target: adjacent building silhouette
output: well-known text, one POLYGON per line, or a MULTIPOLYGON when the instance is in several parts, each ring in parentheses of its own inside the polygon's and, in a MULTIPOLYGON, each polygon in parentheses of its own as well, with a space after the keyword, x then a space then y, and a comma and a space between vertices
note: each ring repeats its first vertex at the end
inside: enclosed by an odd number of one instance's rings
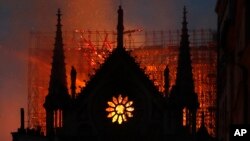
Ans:
MULTIPOLYGON (((46 110, 46 133, 44 137, 41 133, 36 137, 41 139, 39 140, 58 141, 102 140, 118 140, 122 141, 145 140, 154 140, 158 141, 163 140, 181 141, 210 140, 214 140, 208 134, 204 122, 204 115, 202 125, 200 129, 196 130, 196 113, 199 106, 197 95, 194 91, 194 86, 190 54, 186 13, 186 8, 184 7, 182 30, 178 61, 177 75, 176 84, 171 88, 169 88, 169 70, 166 63, 165 78, 165 94, 160 93, 154 84, 136 62, 129 52, 125 48, 123 44, 123 35, 124 31, 123 20, 123 10, 120 5, 118 10, 117 41, 117 46, 105 61, 81 90, 80 94, 76 94, 76 85, 77 71, 72 65, 71 76, 71 95, 68 93, 64 58, 61 18, 60 10, 58 10, 57 19, 57 27, 49 87, 49 92, 45 100, 44 107, 46 110)), ((13 134, 13 140, 17 141, 24 140, 23 136, 28 136, 22 125, 20 130, 13 134)))
POLYGON ((218 130, 218 140, 225 141, 231 140, 229 138, 230 126, 234 124, 250 124, 250 103, 249 105, 250 97, 249 93, 250 83, 249 75, 250 67, 250 58, 249 56, 250 50, 250 1, 249 0, 217 0, 216 10, 218 18, 218 82, 217 80, 218 88, 218 130))

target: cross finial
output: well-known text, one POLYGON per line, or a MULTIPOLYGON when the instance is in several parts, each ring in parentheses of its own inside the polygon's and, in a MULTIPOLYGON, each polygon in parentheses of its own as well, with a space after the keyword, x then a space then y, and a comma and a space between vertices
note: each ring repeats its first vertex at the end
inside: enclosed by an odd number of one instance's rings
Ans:
POLYGON ((183 14, 184 18, 183 16, 184 21, 186 21, 186 17, 187 11, 186 10, 186 6, 184 6, 183 10, 183 14))
POLYGON ((57 14, 58 17, 61 17, 61 11, 59 7, 57 14))
POLYGON ((57 14, 57 16, 58 20, 57 18, 58 25, 61 25, 61 14, 62 16, 61 11, 59 7, 57 14))

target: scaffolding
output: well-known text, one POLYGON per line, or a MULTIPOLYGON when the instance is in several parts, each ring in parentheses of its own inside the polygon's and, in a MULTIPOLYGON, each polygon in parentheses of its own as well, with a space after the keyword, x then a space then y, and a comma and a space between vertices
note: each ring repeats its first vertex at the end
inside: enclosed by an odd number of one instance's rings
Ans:
MULTIPOLYGON (((160 92, 164 92, 164 70, 167 64, 170 70, 170 88, 175 83, 180 37, 181 31, 144 31, 138 30, 138 32, 124 34, 124 43, 126 50, 131 51, 132 55, 140 65, 140 66, 159 89, 160 92)), ((216 124, 216 117, 215 113, 216 101, 216 67, 217 63, 216 42, 214 36, 214 31, 201 29, 199 30, 193 30, 189 31, 190 37, 190 41, 191 55, 195 86, 195 91, 198 95, 200 107, 197 113, 197 128, 199 128, 201 124, 201 118, 203 111, 205 115, 205 124, 210 134, 215 136, 216 124)), ((84 87, 86 83, 105 60, 111 52, 116 46, 116 31, 101 31, 79 30, 75 30, 70 32, 63 32, 63 40, 66 59, 67 81, 70 82, 70 69, 73 65, 77 71, 77 92, 80 92, 81 87, 84 87)), ((45 110, 43 107, 45 97, 48 93, 48 88, 52 57, 52 51, 54 47, 54 33, 36 32, 31 32, 30 35, 29 59, 28 74, 28 128, 36 128, 40 127, 45 131, 45 110)))

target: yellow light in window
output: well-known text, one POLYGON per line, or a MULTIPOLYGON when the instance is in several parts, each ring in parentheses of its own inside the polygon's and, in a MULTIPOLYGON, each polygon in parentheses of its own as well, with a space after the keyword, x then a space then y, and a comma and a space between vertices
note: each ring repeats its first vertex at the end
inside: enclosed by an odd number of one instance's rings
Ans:
POLYGON ((187 124, 187 110, 186 106, 183 110, 183 126, 186 126, 187 124))
POLYGON ((117 113, 114 112, 110 112, 112 113, 109 113, 107 117, 112 117, 117 113))
POLYGON ((118 119, 118 123, 121 124, 123 120, 122 117, 122 115, 119 115, 118 119))
POLYGON ((122 123, 127 121, 127 117, 132 118, 130 117, 134 117, 133 116, 132 112, 134 111, 134 107, 132 107, 133 103, 133 101, 129 101, 127 95, 124 99, 120 94, 118 97, 119 98, 113 97, 112 96, 112 101, 108 101, 107 103, 109 107, 105 109, 108 113, 107 118, 112 118, 112 121, 113 123, 118 122, 118 124, 122 124, 122 123))
POLYGON ((112 122, 116 122, 118 117, 118 115, 116 113, 112 119, 112 122))
POLYGON ((116 109, 117 114, 123 114, 124 113, 124 109, 125 109, 124 105, 118 105, 117 104, 116 109))

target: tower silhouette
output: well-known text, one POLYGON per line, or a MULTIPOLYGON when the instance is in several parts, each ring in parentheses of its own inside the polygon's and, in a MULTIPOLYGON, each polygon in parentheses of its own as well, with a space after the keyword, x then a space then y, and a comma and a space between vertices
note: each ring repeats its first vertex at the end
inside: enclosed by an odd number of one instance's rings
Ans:
POLYGON ((66 71, 64 59, 65 61, 65 59, 63 47, 63 43, 62 32, 61 27, 62 29, 61 20, 61 14, 60 9, 58 9, 57 18, 57 28, 54 47, 52 61, 52 65, 50 77, 49 87, 49 91, 47 96, 46 97, 44 105, 46 112, 46 134, 49 136, 55 134, 55 130, 56 128, 60 128, 63 126, 63 122, 64 116, 63 110, 66 106, 70 98, 68 94, 66 75, 66 71))
POLYGON ((177 121, 176 122, 177 128, 183 127, 182 126, 184 121, 187 128, 192 132, 190 133, 195 133, 196 131, 196 115, 197 109, 199 105, 197 95, 194 90, 194 84, 192 70, 192 66, 190 54, 189 39, 186 14, 187 14, 186 7, 184 7, 183 12, 182 32, 181 37, 179 52, 178 59, 177 73, 176 78, 176 82, 174 86, 172 88, 170 96, 170 100, 173 105, 172 105, 176 111, 175 112, 177 121), (183 120, 183 116, 185 116, 187 120, 183 121, 183 120))

